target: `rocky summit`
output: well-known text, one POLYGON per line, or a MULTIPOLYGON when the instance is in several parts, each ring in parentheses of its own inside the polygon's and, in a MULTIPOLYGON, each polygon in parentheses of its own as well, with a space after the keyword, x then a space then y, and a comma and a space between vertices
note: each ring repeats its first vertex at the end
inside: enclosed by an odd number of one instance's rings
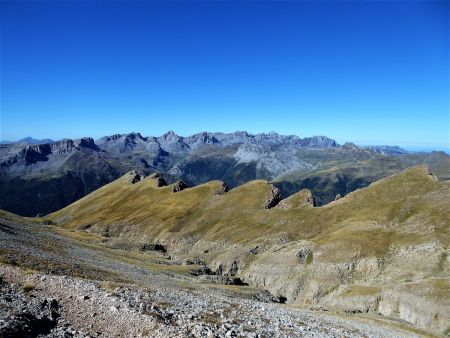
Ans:
POLYGON ((222 133, 203 132, 184 138, 171 131, 159 137, 143 136, 139 133, 117 134, 95 140, 88 137, 76 140, 66 139, 60 141, 25 139, 17 142, 0 144, 0 209, 26 216, 46 215, 68 205, 128 172, 134 170, 144 175, 161 174, 161 181, 171 183, 181 181, 188 187, 219 179, 231 189, 256 179, 268 180, 277 187, 283 196, 287 197, 304 188, 311 190, 319 206, 334 200, 337 195, 344 196, 377 180, 399 172, 413 165, 425 164, 441 179, 450 179, 450 157, 443 152, 419 153, 410 153, 398 147, 392 146, 361 147, 348 143, 341 146, 334 140, 324 136, 318 136, 302 138, 292 135, 280 135, 274 132, 254 135, 246 132, 222 133))

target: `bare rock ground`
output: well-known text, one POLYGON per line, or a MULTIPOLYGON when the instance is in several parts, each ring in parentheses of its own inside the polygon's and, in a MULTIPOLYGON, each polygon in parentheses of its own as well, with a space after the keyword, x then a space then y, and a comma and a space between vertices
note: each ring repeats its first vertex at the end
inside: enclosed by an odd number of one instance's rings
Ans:
POLYGON ((247 299, 230 298, 213 291, 195 290, 190 291, 161 287, 154 289, 144 288, 129 284, 122 284, 118 287, 101 282, 72 277, 33 273, 25 273, 18 268, 0 265, 2 284, 0 298, 0 337, 21 337, 17 324, 25 312, 32 317, 45 317, 45 320, 28 321, 29 330, 39 333, 34 336, 61 337, 230 337, 415 337, 412 333, 395 328, 351 319, 344 319, 323 313, 290 307, 273 303, 263 303, 247 299))

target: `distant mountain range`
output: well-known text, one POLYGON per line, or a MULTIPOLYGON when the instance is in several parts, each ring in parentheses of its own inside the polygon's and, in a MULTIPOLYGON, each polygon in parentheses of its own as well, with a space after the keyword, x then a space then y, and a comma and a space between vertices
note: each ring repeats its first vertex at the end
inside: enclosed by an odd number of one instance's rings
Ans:
POLYGON ((302 138, 292 135, 285 136, 274 133, 252 134, 242 131, 231 133, 215 133, 205 132, 186 137, 182 137, 170 131, 159 137, 144 137, 139 133, 119 134, 103 137, 97 140, 88 137, 76 140, 67 139, 56 141, 27 138, 19 141, 0 145, 0 209, 28 216, 47 213, 60 209, 131 170, 136 170, 146 175, 156 172, 162 173, 165 180, 171 182, 182 180, 190 186, 213 180, 221 180, 232 188, 254 179, 266 179, 274 182, 281 190, 285 197, 303 188, 310 188, 320 205, 334 199, 337 194, 344 195, 354 190, 365 186, 378 179, 400 171, 412 165, 425 164, 441 179, 450 179, 450 157, 443 152, 410 153, 396 146, 379 146, 359 147, 351 143, 340 145, 334 140, 324 136, 302 138))
POLYGON ((42 140, 31 138, 33 137, 28 137, 15 141, 0 141, 0 144, 14 144, 33 145, 37 144, 50 143, 54 141, 50 139, 42 139, 42 140))

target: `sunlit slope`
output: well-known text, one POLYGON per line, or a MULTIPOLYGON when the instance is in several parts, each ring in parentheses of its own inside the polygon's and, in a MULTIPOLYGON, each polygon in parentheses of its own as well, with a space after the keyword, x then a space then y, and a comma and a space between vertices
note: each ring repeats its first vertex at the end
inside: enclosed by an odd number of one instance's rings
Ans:
POLYGON ((419 164, 418 158, 423 155, 423 163, 428 166, 433 173, 442 181, 450 179, 450 157, 442 152, 435 152, 425 155, 409 154, 404 156, 402 155, 391 157, 381 156, 364 160, 346 161, 340 160, 325 162, 327 165, 318 166, 317 170, 309 171, 293 171, 281 174, 272 180, 284 193, 288 194, 306 188, 311 190, 314 194, 319 205, 322 205, 334 200, 337 194, 343 196, 359 188, 363 188, 380 179, 399 173, 407 168, 419 164))
MULTIPOLYGON (((330 233, 337 238, 350 227, 353 230, 345 234, 352 237, 353 231, 362 232, 369 236, 373 228, 377 233, 381 225, 386 233, 405 231, 405 235, 412 233, 433 236, 441 236, 443 241, 448 240, 449 222, 450 186, 449 182, 439 182, 422 166, 411 168, 385 179, 379 181, 366 188, 358 190, 339 200, 319 208, 314 208, 308 204, 299 202, 290 203, 288 208, 277 207, 265 209, 265 203, 273 187, 265 181, 252 181, 223 194, 216 194, 223 183, 215 181, 174 193, 173 186, 157 187, 154 179, 146 178, 136 183, 130 183, 134 174, 128 174, 67 207, 48 216, 52 221, 72 227, 92 225, 92 229, 100 232, 106 229, 112 234, 160 236, 164 234, 177 237, 192 236, 196 238, 229 240, 242 243, 262 241, 277 241, 281 237, 291 240, 316 238, 320 240, 330 233)), ((388 236, 390 240, 397 240, 396 236, 388 236)))
POLYGON ((449 250, 450 228, 450 182, 437 180, 424 166, 410 168, 355 191, 340 199, 321 207, 312 207, 310 190, 302 190, 273 206, 271 199, 278 196, 276 189, 266 181, 252 181, 224 193, 222 181, 214 181, 174 193, 175 184, 160 188, 157 178, 136 179, 136 173, 130 173, 94 192, 73 204, 43 219, 53 221, 59 226, 90 236, 87 232, 96 233, 95 238, 112 246, 118 243, 136 244, 137 249, 143 244, 160 243, 175 257, 202 261, 215 273, 240 278, 251 286, 266 289, 293 304, 339 309, 349 312, 368 312, 401 319, 435 334, 449 333, 450 303, 450 254, 449 250))

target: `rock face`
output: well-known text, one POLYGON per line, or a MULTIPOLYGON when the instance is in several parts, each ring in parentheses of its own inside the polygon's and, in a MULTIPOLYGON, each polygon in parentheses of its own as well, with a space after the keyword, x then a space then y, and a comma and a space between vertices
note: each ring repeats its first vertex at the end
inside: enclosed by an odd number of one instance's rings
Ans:
POLYGON ((301 140, 301 142, 303 146, 312 147, 322 148, 335 147, 339 147, 339 146, 336 141, 325 136, 316 136, 312 137, 301 140))
POLYGON ((269 209, 275 207, 282 199, 282 195, 280 190, 274 186, 272 184, 272 188, 266 199, 264 203, 264 207, 265 209, 269 209))

